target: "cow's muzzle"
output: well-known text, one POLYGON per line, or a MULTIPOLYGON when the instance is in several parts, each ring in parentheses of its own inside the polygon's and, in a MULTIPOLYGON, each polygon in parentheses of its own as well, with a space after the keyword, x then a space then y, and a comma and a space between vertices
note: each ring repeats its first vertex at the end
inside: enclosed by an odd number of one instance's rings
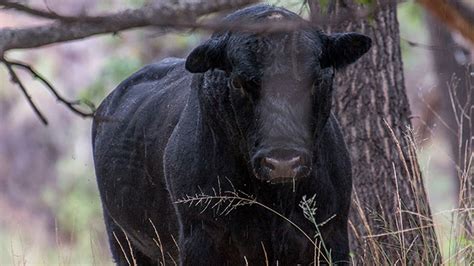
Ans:
POLYGON ((273 150, 269 152, 262 152, 256 155, 253 160, 253 165, 255 174, 258 179, 272 183, 284 183, 293 182, 303 177, 308 176, 311 171, 311 158, 307 152, 295 150, 273 150))

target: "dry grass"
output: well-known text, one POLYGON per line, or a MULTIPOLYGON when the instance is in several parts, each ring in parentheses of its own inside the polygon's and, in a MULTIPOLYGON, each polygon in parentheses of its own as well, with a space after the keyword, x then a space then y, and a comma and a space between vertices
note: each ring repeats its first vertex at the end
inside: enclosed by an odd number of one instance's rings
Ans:
MULTIPOLYGON (((227 215, 239 207, 252 205, 261 208, 278 217, 292 226, 308 240, 314 247, 314 265, 320 265, 322 261, 331 264, 332 264, 330 253, 331 251, 327 249, 323 241, 318 241, 319 237, 321 236, 319 228, 333 218, 335 217, 333 216, 322 223, 317 223, 315 217, 316 207, 315 196, 308 199, 304 196, 302 198, 299 205, 304 215, 315 227, 316 234, 315 236, 311 236, 298 225, 282 214, 270 207, 257 201, 254 197, 242 192, 236 191, 224 191, 211 195, 207 195, 203 193, 198 194, 176 201, 177 204, 189 204, 190 207, 201 207, 203 212, 210 208, 214 210, 217 215, 227 215)), ((268 263, 268 258, 266 257, 261 259, 268 263)))
MULTIPOLYGON (((408 128, 403 143, 409 143, 404 148, 401 143, 395 136, 388 123, 385 123, 391 135, 400 159, 403 164, 404 173, 397 173, 394 166, 393 176, 396 186, 396 199, 395 226, 389 224, 389 221, 384 220, 385 214, 373 213, 363 208, 356 192, 353 198, 354 203, 352 211, 356 211, 368 235, 362 236, 357 232, 355 226, 350 223, 350 228, 355 237, 365 244, 363 254, 354 254, 356 261, 362 261, 370 265, 410 265, 410 254, 416 241, 423 243, 421 257, 418 261, 423 265, 470 265, 474 262, 473 251, 474 240, 472 231, 473 227, 473 178, 474 174, 473 165, 473 141, 474 131, 470 126, 467 132, 465 122, 471 125, 474 112, 474 102, 471 95, 461 101, 456 94, 457 83, 454 78, 450 85, 451 103, 456 121, 456 128, 447 128, 451 134, 456 134, 459 144, 458 162, 452 161, 456 166, 456 171, 460 186, 458 197, 457 208, 439 213, 434 213, 431 218, 424 214, 431 213, 425 193, 422 189, 422 175, 418 165, 417 154, 420 150, 414 137, 414 132, 408 128), (414 195, 415 209, 403 206, 398 187, 398 180, 399 176, 404 176, 410 180, 411 195, 414 195), (437 224, 436 217, 443 214, 451 214, 450 229, 448 233, 443 231, 443 224, 437 224), (379 219, 381 223, 386 224, 386 232, 376 234, 370 233, 376 230, 371 227, 370 219, 379 219), (391 237, 396 240, 397 245, 389 248, 397 250, 397 256, 393 257, 393 252, 388 251, 383 239, 385 237, 391 237), (407 245, 406 237, 413 236, 415 232, 416 238, 407 245), (434 231, 440 236, 448 235, 447 239, 437 239, 434 231), (443 256, 438 253, 437 243, 441 244, 443 256), (448 248, 444 248, 447 244, 448 248)), ((447 126, 447 122, 442 120, 441 115, 435 113, 441 124, 447 126)), ((468 87, 474 92, 473 84, 469 83, 468 87)))

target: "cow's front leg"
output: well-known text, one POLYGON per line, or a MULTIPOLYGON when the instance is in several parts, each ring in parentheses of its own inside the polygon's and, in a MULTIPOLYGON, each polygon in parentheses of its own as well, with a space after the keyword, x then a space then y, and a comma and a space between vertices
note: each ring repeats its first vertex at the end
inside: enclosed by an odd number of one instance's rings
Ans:
POLYGON ((330 236, 326 236, 324 239, 326 248, 330 251, 331 255, 332 264, 337 265, 350 265, 349 248, 349 244, 347 228, 347 223, 341 222, 335 230, 331 232, 330 236))
POLYGON ((216 226, 215 225, 205 221, 194 221, 185 223, 183 225, 180 237, 180 265, 231 265, 233 260, 230 256, 232 252, 228 252, 228 242, 226 247, 225 242, 226 235, 228 236, 223 229, 216 226))

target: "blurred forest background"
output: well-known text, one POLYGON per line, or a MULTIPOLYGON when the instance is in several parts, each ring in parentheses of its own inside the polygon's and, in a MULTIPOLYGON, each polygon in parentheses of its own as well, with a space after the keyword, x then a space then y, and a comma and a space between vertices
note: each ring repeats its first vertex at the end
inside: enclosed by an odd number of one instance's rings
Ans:
MULTIPOLYGON (((1 66, 0 74, 0 265, 30 265, 111 264, 93 167, 90 133, 91 120, 81 118, 56 101, 40 84, 24 72, 18 72, 35 101, 49 120, 49 125, 45 127, 34 114, 15 84, 11 83, 6 67, 1 66)), ((421 7, 412 1, 402 1, 398 9, 406 86, 412 108, 414 129, 419 145, 419 158, 433 213, 437 232, 444 258, 449 258, 453 251, 453 209, 457 208, 457 184, 454 166, 455 153, 450 146, 451 133, 445 126, 446 121, 442 122, 430 110, 436 109, 443 97, 437 88, 445 86, 445 80, 451 80, 454 71, 465 82, 474 77, 465 68, 444 72, 437 67, 435 54, 446 56, 454 55, 455 63, 466 66, 474 61, 474 47, 457 33, 448 31, 436 20, 428 16, 421 7), (435 43, 434 35, 447 32, 448 41, 435 43)), ((168 57, 185 57, 189 51, 209 35, 203 31, 176 31, 149 29, 145 30, 140 29, 23 51, 10 51, 8 58, 27 62, 50 80, 61 93, 70 99, 86 99, 97 105, 125 78, 146 64, 168 57)), ((141 6, 145 0, 47 0, 48 5, 61 14, 96 14, 141 6)), ((12 10, 0 10, 0 27, 14 27, 39 24, 43 21, 12 10)), ((302 1, 267 1, 299 11, 302 1)), ((37 6, 45 5, 43 0, 30 0, 29 4, 37 6)), ((474 8, 474 2, 464 2, 474 8)))

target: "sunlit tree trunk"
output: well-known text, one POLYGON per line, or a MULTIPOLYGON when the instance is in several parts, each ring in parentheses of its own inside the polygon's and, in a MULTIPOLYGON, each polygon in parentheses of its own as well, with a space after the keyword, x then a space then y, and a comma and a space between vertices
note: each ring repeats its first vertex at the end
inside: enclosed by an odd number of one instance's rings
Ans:
POLYGON ((353 167, 353 204, 350 218, 351 248, 356 264, 378 265, 382 263, 402 265, 434 265, 440 263, 441 259, 430 211, 416 156, 416 150, 410 129, 410 109, 405 89, 399 39, 399 29, 396 13, 396 1, 371 1, 373 5, 380 5, 375 13, 364 19, 357 18, 358 10, 367 10, 368 6, 362 6, 355 0, 329 1, 329 5, 319 9, 317 3, 312 5, 312 16, 317 17, 320 10, 326 10, 331 18, 347 18, 347 21, 330 26, 327 30, 331 32, 352 31, 363 33, 371 37, 374 43, 371 51, 355 64, 339 72, 334 86, 337 88, 335 109, 340 121, 351 156, 353 167))

